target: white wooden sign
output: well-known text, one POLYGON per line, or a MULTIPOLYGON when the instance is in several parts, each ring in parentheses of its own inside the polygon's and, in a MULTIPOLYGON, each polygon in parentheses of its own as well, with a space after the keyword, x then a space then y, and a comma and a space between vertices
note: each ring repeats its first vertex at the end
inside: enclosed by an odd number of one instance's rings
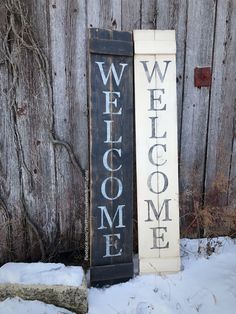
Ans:
POLYGON ((143 30, 135 30, 134 34, 135 56, 135 109, 136 131, 136 152, 137 174, 138 221, 139 248, 140 274, 174 272, 180 270, 179 243, 179 211, 178 188, 178 167, 177 144, 177 116, 176 93, 176 54, 175 31, 143 30))

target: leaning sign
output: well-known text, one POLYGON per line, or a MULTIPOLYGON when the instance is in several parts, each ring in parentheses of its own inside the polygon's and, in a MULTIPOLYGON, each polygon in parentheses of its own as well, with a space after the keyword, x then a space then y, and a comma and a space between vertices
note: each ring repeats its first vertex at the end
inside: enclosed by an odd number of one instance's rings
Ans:
POLYGON ((177 129, 176 81, 176 57, 175 31, 141 30, 134 31, 135 66, 135 113, 136 135, 136 158, 137 180, 138 222, 140 273, 172 272, 180 270, 179 243, 179 221, 178 188, 177 129))
POLYGON ((90 229, 91 267, 90 271, 91 285, 98 286, 120 282, 132 278, 133 273, 132 252, 132 245, 133 189, 133 166, 134 162, 133 153, 133 49, 132 34, 128 32, 111 31, 99 29, 90 29, 90 68, 89 72, 90 78, 90 210, 90 229))

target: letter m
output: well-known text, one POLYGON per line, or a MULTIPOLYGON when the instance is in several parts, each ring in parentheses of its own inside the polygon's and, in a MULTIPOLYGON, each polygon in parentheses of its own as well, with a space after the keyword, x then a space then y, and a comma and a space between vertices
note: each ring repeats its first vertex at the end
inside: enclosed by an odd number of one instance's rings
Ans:
POLYGON ((115 226, 115 228, 124 228, 125 226, 123 223, 123 208, 126 206, 124 205, 119 205, 114 215, 113 220, 109 214, 107 209, 106 206, 98 206, 99 209, 100 207, 101 215, 101 224, 99 228, 97 229, 106 229, 108 228, 104 226, 104 217, 105 217, 107 221, 110 228, 113 228, 113 226, 117 216, 118 216, 118 225, 115 226))
POLYGON ((153 221, 153 219, 151 219, 151 208, 152 210, 154 215, 157 221, 160 217, 163 210, 164 208, 165 210, 165 219, 162 220, 165 221, 171 221, 171 219, 169 217, 169 201, 171 201, 171 199, 165 199, 163 202, 161 207, 157 210, 152 200, 145 200, 146 203, 147 201, 148 207, 148 217, 145 221, 145 222, 149 221, 153 221))

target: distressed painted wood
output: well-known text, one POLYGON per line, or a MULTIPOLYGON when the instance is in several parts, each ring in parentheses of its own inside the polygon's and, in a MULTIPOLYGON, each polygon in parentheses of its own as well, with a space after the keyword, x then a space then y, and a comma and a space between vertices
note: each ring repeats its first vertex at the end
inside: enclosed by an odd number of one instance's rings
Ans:
POLYGON ((199 89, 194 87, 194 68, 197 66, 211 66, 212 62, 213 44, 215 16, 215 11, 216 3, 212 0, 203 0, 197 1, 189 0, 188 5, 187 34, 186 43, 186 56, 185 65, 184 88, 182 121, 180 151, 180 177, 181 215, 183 216, 182 223, 184 227, 183 233, 188 232, 188 228, 192 227, 196 232, 200 232, 197 227, 198 212, 202 205, 202 201, 204 189, 205 158, 207 141, 208 120, 209 106, 209 88, 205 87, 199 89))
POLYGON ((132 236, 133 228, 133 166, 134 160, 133 149, 133 55, 132 34, 128 32, 111 31, 100 29, 90 29, 90 132, 90 184, 91 260, 90 280, 93 286, 100 286, 128 280, 133 276, 132 256, 133 250, 133 240, 132 236), (117 50, 117 41, 120 45, 117 50))
MULTIPOLYGON (((141 8, 141 0, 132 1, 126 0, 122 0, 122 6, 121 10, 122 14, 121 18, 122 24, 122 30, 126 31, 130 30, 133 31, 133 29, 139 29, 141 26, 141 19, 142 15, 141 8)), ((133 216, 133 244, 134 252, 138 252, 138 236, 137 215, 137 200, 136 189, 135 187, 133 191, 134 204, 133 209, 134 207, 133 216)), ((134 173, 135 175, 135 172, 136 166, 135 161, 133 165, 134 173)), ((136 174, 134 177, 134 186, 136 187, 136 174)))
MULTIPOLYGON (((233 185, 235 187, 234 181, 232 173, 234 168, 233 151, 233 147, 235 124, 235 117, 232 113, 233 108, 235 108, 236 98, 236 90, 235 86, 236 72, 235 54, 236 50, 236 28, 231 26, 236 19, 236 5, 235 1, 219 1, 217 7, 216 25, 215 34, 215 47, 219 47, 215 50, 213 64, 213 75, 210 104, 210 110, 207 153, 205 192, 205 206, 228 206, 228 192, 230 187, 231 193, 234 193, 233 185)), ((229 204, 236 206, 236 200, 230 199, 229 204)))
POLYGON ((175 47, 175 31, 141 31, 134 31, 135 57, 135 114, 136 136, 136 158, 137 180, 138 219, 139 251, 140 273, 171 272, 180 270, 179 245, 179 214, 178 191, 177 122, 176 89, 176 63, 174 45, 175 47), (171 43, 168 48, 166 41, 171 43), (154 45, 148 45, 151 41, 154 45))

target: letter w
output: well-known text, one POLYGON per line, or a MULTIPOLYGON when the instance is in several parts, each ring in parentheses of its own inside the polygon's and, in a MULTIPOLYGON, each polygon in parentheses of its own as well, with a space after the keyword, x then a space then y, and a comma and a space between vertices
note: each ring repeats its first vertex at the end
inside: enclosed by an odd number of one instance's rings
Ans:
POLYGON ((140 61, 143 65, 149 84, 150 83, 155 72, 157 72, 158 75, 162 83, 164 81, 168 66, 171 61, 164 61, 166 64, 165 69, 163 75, 160 69, 160 67, 157 61, 155 61, 155 63, 151 74, 150 74, 148 69, 147 64, 149 61, 140 61))
POLYGON ((103 67, 103 64, 106 62, 94 62, 98 65, 102 78, 104 86, 105 85, 107 84, 108 80, 111 75, 111 72, 113 75, 117 86, 119 86, 125 67, 129 64, 125 64, 121 63, 119 65, 123 66, 122 67, 119 77, 118 76, 117 72, 113 63, 112 63, 110 67, 107 75, 105 75, 103 67))
POLYGON ((104 215, 106 218, 110 228, 112 228, 117 215, 118 215, 118 219, 119 223, 115 228, 122 228, 126 226, 123 223, 123 209, 125 205, 119 205, 112 220, 107 210, 106 206, 98 206, 99 209, 100 207, 101 213, 101 224, 99 228, 97 229, 106 229, 108 228, 104 226, 104 215))

